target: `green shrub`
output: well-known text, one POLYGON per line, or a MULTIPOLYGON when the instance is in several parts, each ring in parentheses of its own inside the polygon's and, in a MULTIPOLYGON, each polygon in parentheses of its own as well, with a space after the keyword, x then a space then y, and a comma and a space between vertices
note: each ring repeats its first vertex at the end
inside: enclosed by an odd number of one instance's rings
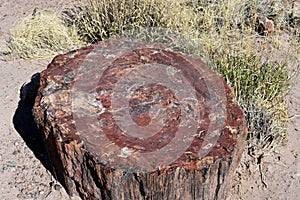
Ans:
POLYGON ((235 57, 216 62, 216 69, 225 79, 231 87, 240 105, 244 109, 249 131, 249 142, 251 146, 258 145, 261 147, 265 139, 270 138, 277 139, 277 143, 281 142, 282 140, 286 138, 286 129, 288 117, 287 108, 287 103, 285 97, 289 91, 291 75, 289 75, 285 64, 271 63, 261 63, 255 56, 244 58, 239 58, 235 57))

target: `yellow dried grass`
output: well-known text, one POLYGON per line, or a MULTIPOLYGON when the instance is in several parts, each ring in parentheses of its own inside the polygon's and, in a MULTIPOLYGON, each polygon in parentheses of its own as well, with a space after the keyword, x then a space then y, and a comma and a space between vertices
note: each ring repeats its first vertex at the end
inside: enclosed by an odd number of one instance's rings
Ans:
POLYGON ((52 57, 58 54, 63 53, 68 51, 79 47, 83 45, 83 42, 79 40, 79 36, 77 35, 77 31, 73 28, 64 26, 62 20, 55 13, 38 9, 35 9, 32 15, 28 16, 17 25, 13 32, 9 41, 7 45, 9 52, 11 56, 25 59, 32 58, 36 58, 40 59, 52 57))

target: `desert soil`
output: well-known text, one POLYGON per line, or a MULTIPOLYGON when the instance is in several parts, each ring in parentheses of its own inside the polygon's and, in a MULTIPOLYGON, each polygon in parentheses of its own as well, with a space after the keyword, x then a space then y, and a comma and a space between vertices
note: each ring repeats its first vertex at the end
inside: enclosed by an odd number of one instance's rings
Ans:
MULTIPOLYGON (((29 81, 32 75, 45 69, 51 59, 41 60, 15 60, 8 61, 0 61, 0 82, 1 88, 0 97, 1 105, 0 128, 1 132, 0 147, 0 197, 2 200, 23 199, 70 199, 62 187, 60 187, 28 147, 20 135, 15 129, 13 122, 13 117, 18 106, 21 85, 29 81)), ((286 145, 274 147, 272 151, 265 155, 260 166, 257 164, 248 165, 250 158, 246 151, 244 154, 242 160, 234 179, 234 185, 228 199, 243 199, 248 200, 259 199, 288 199, 293 200, 300 199, 300 154, 300 140, 299 136, 300 132, 300 76, 294 80, 294 85, 288 98, 289 104, 289 112, 292 117, 288 129, 288 141, 286 145)), ((44 1, 40 0, 0 0, 0 49, 4 46, 11 32, 18 21, 31 14, 35 7, 58 12, 69 2, 65 0, 44 1)))

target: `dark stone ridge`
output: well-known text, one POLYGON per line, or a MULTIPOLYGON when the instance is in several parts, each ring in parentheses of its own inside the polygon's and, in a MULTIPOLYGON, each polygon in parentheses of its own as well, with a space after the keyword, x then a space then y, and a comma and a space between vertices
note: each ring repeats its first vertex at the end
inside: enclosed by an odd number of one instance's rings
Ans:
POLYGON ((131 39, 110 39, 88 47, 57 56, 41 74, 40 84, 33 109, 33 115, 41 133, 56 177, 64 186, 70 195, 79 195, 85 199, 225 199, 231 183, 232 176, 238 164, 244 148, 247 130, 243 112, 235 101, 232 93, 222 78, 216 73, 208 68, 200 59, 167 50, 157 44, 147 44, 131 39))

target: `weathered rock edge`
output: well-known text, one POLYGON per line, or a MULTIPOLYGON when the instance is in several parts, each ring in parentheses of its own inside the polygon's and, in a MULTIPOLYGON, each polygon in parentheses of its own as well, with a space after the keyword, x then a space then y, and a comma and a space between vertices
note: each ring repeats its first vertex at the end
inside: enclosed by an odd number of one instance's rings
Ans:
MULTIPOLYGON (((86 144, 77 132, 75 123, 72 116, 72 107, 70 91, 75 77, 82 64, 87 60, 91 60, 88 54, 100 46, 109 46, 108 43, 120 43, 120 41, 114 40, 106 41, 84 48, 61 55, 56 56, 48 66, 41 74, 40 85, 33 110, 33 114, 36 122, 42 135, 53 166, 54 175, 66 189, 70 195, 78 195, 84 199, 173 199, 225 199, 230 188, 232 176, 239 163, 244 147, 247 134, 247 128, 243 112, 235 101, 232 93, 223 79, 227 101, 227 119, 218 142, 211 152, 203 158, 197 160, 197 158, 191 159, 191 163, 187 164, 182 160, 187 159, 182 157, 176 162, 165 167, 150 173, 139 171, 134 172, 121 169, 117 169, 104 165, 94 153, 89 151, 86 144)), ((216 77, 216 73, 209 69, 202 63, 202 70, 216 77)), ((201 137, 198 141, 200 145, 201 137)))

